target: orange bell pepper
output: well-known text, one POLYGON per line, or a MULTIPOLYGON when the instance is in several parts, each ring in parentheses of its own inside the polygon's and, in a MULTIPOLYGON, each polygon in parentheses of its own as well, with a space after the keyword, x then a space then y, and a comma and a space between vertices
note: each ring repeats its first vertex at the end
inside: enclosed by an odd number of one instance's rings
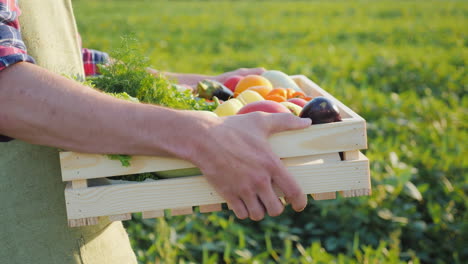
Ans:
POLYGON ((265 99, 268 100, 279 102, 283 102, 287 100, 286 97, 280 96, 282 95, 274 94, 270 94, 266 96, 265 99))
POLYGON ((286 91, 287 89, 287 99, 293 98, 293 94, 297 91, 291 88, 287 88, 286 91))
POLYGON ((282 88, 275 88, 271 90, 267 95, 267 96, 272 95, 278 95, 282 97, 287 98, 287 96, 288 94, 286 89, 282 88))
POLYGON ((304 99, 306 97, 305 93, 304 93, 300 91, 296 91, 287 99, 294 98, 300 98, 304 99))

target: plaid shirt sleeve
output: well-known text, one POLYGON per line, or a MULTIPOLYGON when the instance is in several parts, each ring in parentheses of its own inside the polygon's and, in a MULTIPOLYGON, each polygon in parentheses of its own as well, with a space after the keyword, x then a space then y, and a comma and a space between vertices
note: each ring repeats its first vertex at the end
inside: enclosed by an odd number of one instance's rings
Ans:
POLYGON ((21 12, 18 6, 17 0, 0 0, 0 71, 11 65, 21 61, 25 61, 34 63, 34 59, 28 55, 23 41, 21 37, 20 28, 18 18, 21 12))
MULTIPOLYGON (((24 61, 25 62, 35 63, 34 59, 27 54, 27 50, 21 36, 20 25, 18 19, 21 13, 18 4, 18 0, 0 0, 0 71, 16 63, 24 61)), ((88 49, 82 49, 83 60, 85 72, 86 75, 97 75, 98 71, 97 64, 106 63, 109 61, 109 57, 106 53, 88 49)), ((5 142, 13 139, 6 136, 0 135, 0 142, 5 142)))
MULTIPOLYGON (((27 62, 35 63, 34 59, 27 54, 27 50, 21 36, 20 27, 18 18, 21 13, 18 4, 18 0, 0 0, 0 71, 18 62, 24 61, 27 62)), ((102 52, 95 50, 82 48, 82 56, 84 65, 84 69, 86 76, 95 75, 99 74, 97 64, 104 64, 109 62, 109 57, 107 53, 102 52)))
POLYGON ((82 48, 82 52, 83 60, 85 75, 88 76, 92 76, 97 75, 99 74, 99 70, 97 66, 99 64, 105 64, 109 63, 109 56, 107 53, 91 49, 82 48))

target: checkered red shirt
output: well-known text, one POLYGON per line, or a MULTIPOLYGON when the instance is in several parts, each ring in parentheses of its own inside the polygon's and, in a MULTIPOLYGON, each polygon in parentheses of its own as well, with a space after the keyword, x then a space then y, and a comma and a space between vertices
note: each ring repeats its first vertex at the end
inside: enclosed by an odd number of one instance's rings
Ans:
MULTIPOLYGON (((18 0, 0 0, 0 71, 18 62, 26 62, 35 63, 34 59, 27 54, 27 50, 21 36, 20 27, 18 18, 21 13, 18 4, 18 0)), ((86 76, 98 74, 97 64, 104 64, 109 61, 109 57, 106 53, 90 49, 86 49, 82 48, 82 53, 84 69, 86 76)), ((0 135, 0 143, 3 142, 12 140, 11 138, 0 135)))
MULTIPOLYGON (((0 0, 0 71, 11 65, 22 61, 34 63, 34 59, 27 54, 27 50, 21 36, 20 27, 18 18, 21 13, 18 4, 18 0, 0 0)), ((109 57, 107 53, 102 52, 90 49, 86 49, 82 48, 82 55, 85 73, 87 76, 99 74, 97 64, 104 64, 109 61, 109 57)))

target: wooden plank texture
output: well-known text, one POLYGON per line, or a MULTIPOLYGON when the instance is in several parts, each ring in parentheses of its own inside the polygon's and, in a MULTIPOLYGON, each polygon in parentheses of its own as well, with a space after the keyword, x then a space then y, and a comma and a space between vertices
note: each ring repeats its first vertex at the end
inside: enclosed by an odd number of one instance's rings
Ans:
POLYGON ((209 204, 207 205, 201 205, 199 208, 200 212, 203 213, 214 212, 221 211, 222 209, 222 204, 209 204))
MULTIPOLYGON (((74 219, 68 220, 68 226, 73 227, 80 227, 85 226, 94 225, 98 224, 99 220, 98 217, 92 217, 88 218, 74 219)), ((87 188, 88 186, 88 181, 86 180, 73 180, 75 181, 68 182, 66 186, 66 189, 80 189, 87 188)))
POLYGON ((340 195, 341 195, 344 197, 349 197, 366 196, 371 195, 371 189, 369 188, 364 188, 360 189, 356 189, 350 190, 340 191, 340 195))
POLYGON ((360 151, 356 150, 351 150, 353 151, 345 151, 343 154, 344 160, 354 160, 359 159, 360 155, 360 151))
MULTIPOLYGON (((203 176, 190 177, 153 181, 136 183, 129 183, 90 187, 86 189, 66 189, 65 196, 67 204, 67 211, 68 219, 74 219, 139 212, 205 205, 225 202, 207 182, 203 176)), ((345 161, 326 161, 320 164, 312 164, 287 167, 288 171, 295 177, 305 193, 320 193, 347 190, 353 190, 370 189, 369 168, 369 160, 362 154, 359 160, 345 161)))
POLYGON ((130 213, 127 213, 125 214, 111 215, 108 217, 110 221, 122 221, 131 220, 132 217, 130 213))
POLYGON ((320 193, 312 194, 313 199, 316 200, 323 200, 336 199, 336 192, 327 192, 323 193, 320 193))
POLYGON ((164 210, 157 210, 153 211, 148 211, 142 212, 142 217, 145 219, 151 218, 155 218, 164 217, 165 215, 164 210))
POLYGON ((71 227, 80 227, 84 226, 95 225, 99 223, 98 217, 91 217, 89 218, 73 219, 69 219, 68 222, 68 226, 71 227))
POLYGON ((191 214, 193 213, 193 209, 190 205, 190 207, 186 207, 176 208, 171 209, 171 216, 186 215, 191 214))
MULTIPOLYGON (((274 152, 281 158, 286 158, 327 153, 330 153, 367 148, 365 125, 365 121, 349 121, 347 122, 339 122, 312 126, 306 129, 279 133, 270 137, 269 141, 274 152)), ((62 179, 66 181, 82 179, 101 178, 120 175, 125 175, 149 172, 188 168, 195 167, 191 163, 183 160, 172 158, 137 156, 132 156, 131 167, 123 167, 119 161, 109 159, 106 155, 94 154, 87 154, 71 152, 62 152, 60 155, 62 174, 62 179)))
POLYGON ((89 187, 88 186, 86 178, 85 180, 73 180, 72 183, 72 188, 74 189, 85 188, 89 187))

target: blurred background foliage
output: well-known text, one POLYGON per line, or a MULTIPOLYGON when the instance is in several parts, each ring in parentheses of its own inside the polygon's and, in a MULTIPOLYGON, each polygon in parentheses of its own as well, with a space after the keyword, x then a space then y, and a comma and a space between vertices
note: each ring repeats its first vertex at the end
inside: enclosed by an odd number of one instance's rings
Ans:
POLYGON ((132 221, 125 222, 140 263, 468 263, 467 168, 468 75, 465 68, 468 57, 468 2, 461 1, 109 1, 74 0, 74 8, 84 46, 109 52, 120 46, 122 36, 131 35, 136 37, 142 53, 149 58, 152 67, 166 71, 216 74, 242 67, 262 67, 280 70, 291 75, 304 74, 368 120, 368 149, 365 153, 371 161, 373 196, 325 201, 311 201, 303 213, 295 213, 289 209, 281 216, 257 222, 235 219, 231 211, 154 219, 141 219, 137 214, 132 221))

